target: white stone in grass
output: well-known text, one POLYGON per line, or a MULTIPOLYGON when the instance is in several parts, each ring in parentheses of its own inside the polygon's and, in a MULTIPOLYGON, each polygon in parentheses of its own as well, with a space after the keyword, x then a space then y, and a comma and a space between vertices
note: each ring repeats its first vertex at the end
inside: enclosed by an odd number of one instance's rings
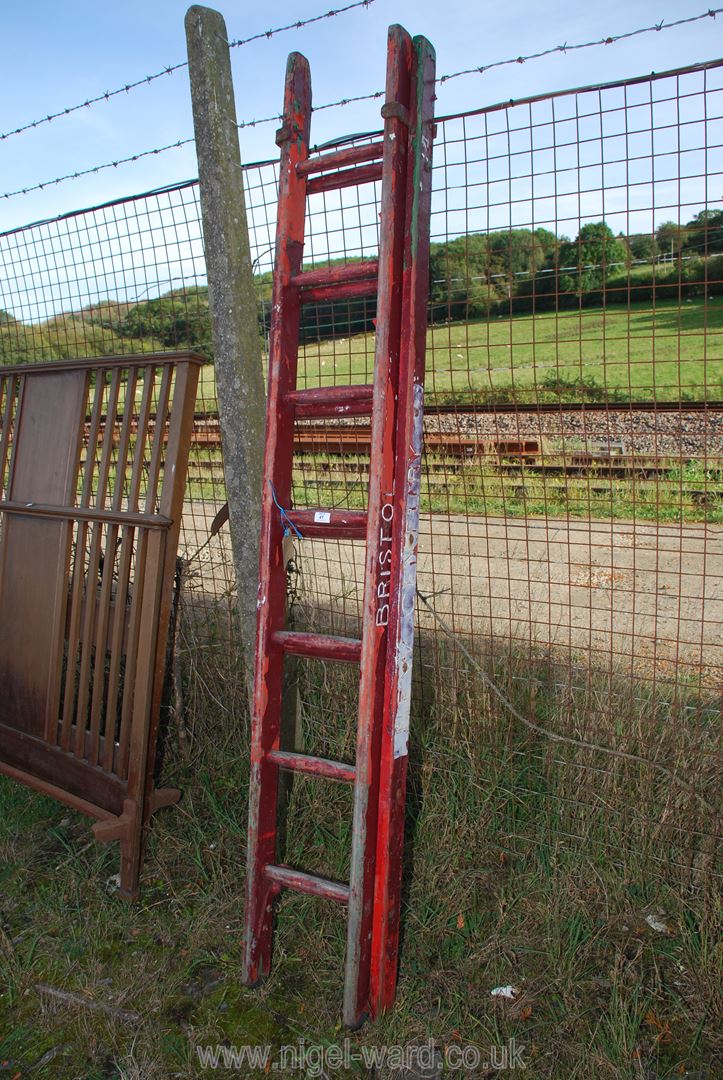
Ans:
POLYGON ((504 986, 500 986, 493 988, 490 992, 490 996, 503 998, 507 1000, 514 1000, 519 992, 513 985, 506 985, 504 986))
POLYGON ((662 934, 670 934, 671 932, 670 928, 664 921, 654 914, 648 914, 645 919, 646 923, 655 931, 662 934))
POLYGON ((105 888, 107 892, 111 893, 114 891, 119 889, 121 884, 121 875, 118 873, 108 878, 105 884, 105 888))

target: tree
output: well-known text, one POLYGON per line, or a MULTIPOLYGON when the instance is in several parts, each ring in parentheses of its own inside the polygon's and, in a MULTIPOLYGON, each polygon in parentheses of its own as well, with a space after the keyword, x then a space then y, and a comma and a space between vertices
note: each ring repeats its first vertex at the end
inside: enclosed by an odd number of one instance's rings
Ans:
POLYGON ((665 221, 659 226, 656 232, 656 241, 661 259, 674 259, 680 256, 686 237, 686 228, 672 221, 665 221))
POLYGON ((210 317, 206 290, 189 289, 175 291, 156 299, 143 302, 132 307, 119 326, 120 333, 126 337, 158 339, 165 347, 194 349, 211 358, 213 354, 210 317))
POLYGON ((631 234, 627 239, 629 249, 632 258, 637 261, 653 262, 658 252, 658 247, 655 235, 648 233, 640 233, 638 234, 631 234))
POLYGON ((618 275, 628 266, 629 256, 627 245, 621 238, 616 236, 604 221, 584 225, 574 242, 562 244, 560 250, 559 263, 560 269, 559 288, 561 292, 575 291, 580 295, 605 287, 608 277, 618 275))
POLYGON ((443 244, 433 244, 430 253, 430 296, 435 319, 458 319, 486 315, 491 305, 499 296, 492 284, 493 267, 491 263, 487 235, 477 234, 468 234, 443 244))
POLYGON ((690 250, 691 254, 703 257, 710 255, 723 253, 723 210, 715 210, 705 209, 693 217, 687 224, 685 228, 686 238, 686 250, 690 250))
POLYGON ((480 234, 467 234, 443 244, 432 244, 430 263, 430 291, 433 319, 451 319, 485 317, 499 304, 508 304, 521 290, 527 293, 529 284, 542 269, 553 262, 559 241, 554 233, 542 228, 536 230, 518 229, 480 234))

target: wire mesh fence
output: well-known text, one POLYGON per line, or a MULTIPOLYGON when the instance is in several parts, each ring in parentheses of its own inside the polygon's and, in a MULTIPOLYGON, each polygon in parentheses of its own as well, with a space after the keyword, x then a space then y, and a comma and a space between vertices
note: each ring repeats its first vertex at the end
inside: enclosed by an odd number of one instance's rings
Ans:
MULTIPOLYGON (((488 792, 480 822, 505 856, 524 855, 544 842, 559 852, 583 845, 592 862, 650 866, 666 880, 713 874, 723 608, 723 61, 669 73, 515 102, 439 119, 435 146, 424 462, 420 527, 417 716, 411 745, 421 791, 426 760, 451 791, 454 753, 467 746, 478 786, 488 792), (448 754, 428 744, 431 729, 444 729, 448 754)), ((190 182, 0 235, 0 363, 194 347, 213 358, 197 184, 190 182)), ((212 524, 226 497, 212 364, 201 373, 185 510, 181 654, 226 641, 233 632, 234 578, 228 536, 212 524)), ((297 421, 294 499, 296 506, 364 507, 370 432, 364 420, 297 421)), ((292 567, 293 616, 300 625, 357 633, 363 584, 363 545, 352 541, 297 540, 292 567)), ((372 381, 375 304, 361 300, 310 305, 303 315, 300 387, 372 381)), ((378 244, 378 186, 373 184, 310 197, 305 255, 308 268, 375 257, 378 244)), ((300 709, 309 752, 349 755, 353 690, 312 663, 299 666, 300 709)), ((264 162, 245 167, 247 208, 259 299, 259 334, 267 335, 277 196, 276 164, 264 162)), ((367 132, 340 141, 361 143, 377 134, 367 132)))

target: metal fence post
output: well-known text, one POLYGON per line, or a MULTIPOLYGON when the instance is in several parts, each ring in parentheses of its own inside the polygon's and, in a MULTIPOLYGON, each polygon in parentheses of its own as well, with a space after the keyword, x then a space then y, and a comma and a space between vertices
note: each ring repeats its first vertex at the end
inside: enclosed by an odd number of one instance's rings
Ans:
POLYGON ((221 14, 204 6, 191 6, 185 20, 205 250, 214 345, 216 383, 231 534, 245 670, 250 695, 253 683, 265 402, 262 366, 262 350, 247 224, 234 95, 226 24, 221 14))

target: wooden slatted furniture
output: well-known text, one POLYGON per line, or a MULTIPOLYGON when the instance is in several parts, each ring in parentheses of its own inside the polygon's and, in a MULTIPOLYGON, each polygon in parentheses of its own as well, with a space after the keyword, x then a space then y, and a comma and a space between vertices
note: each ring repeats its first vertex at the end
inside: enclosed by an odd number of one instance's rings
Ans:
POLYGON ((98 819, 93 829, 98 841, 121 841, 120 893, 131 899, 137 895, 144 827, 155 808, 177 801, 178 791, 156 789, 153 777, 173 580, 200 358, 191 352, 56 362, 0 369, 0 771, 98 819))

